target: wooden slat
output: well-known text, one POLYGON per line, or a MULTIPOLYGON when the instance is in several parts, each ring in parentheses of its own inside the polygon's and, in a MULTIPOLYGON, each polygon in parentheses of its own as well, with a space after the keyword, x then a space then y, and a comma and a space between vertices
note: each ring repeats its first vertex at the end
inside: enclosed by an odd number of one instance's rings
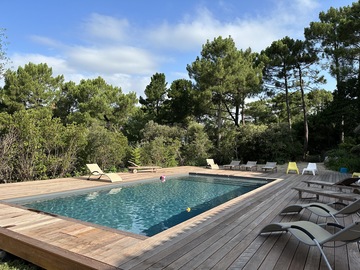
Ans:
MULTIPOLYGON (((335 182, 350 175, 327 171, 319 164, 319 174, 315 176, 309 175, 285 174, 286 167, 280 165, 277 172, 264 172, 232 170, 215 170, 193 167, 163 168, 156 172, 120 173, 121 178, 126 182, 152 178, 157 179, 162 175, 170 176, 190 173, 188 172, 222 175, 229 177, 234 176, 276 178, 283 179, 274 182, 208 211, 152 237, 145 237, 71 219, 34 212, 6 203, 0 205, 0 248, 6 250, 45 268, 58 269, 266 269, 320 269, 327 268, 316 247, 309 247, 301 243, 289 234, 259 236, 258 233, 267 223, 296 220, 310 220, 314 222, 323 222, 331 220, 318 217, 308 211, 303 211, 298 215, 279 216, 278 214, 287 204, 307 202, 307 200, 299 199, 296 191, 291 188, 303 188, 306 184, 301 181, 326 181, 335 182)), ((89 181, 84 177, 59 179, 0 185, 0 200, 86 188, 117 185, 102 181, 89 181)), ((359 248, 357 244, 351 244, 342 248, 324 249, 331 263, 337 269, 356 269, 360 263, 359 248)), ((339 220, 345 224, 349 224, 358 219, 356 215, 339 220)), ((320 201, 329 202, 331 198, 321 197, 320 201)), ((299 171, 308 164, 298 164, 299 171)))

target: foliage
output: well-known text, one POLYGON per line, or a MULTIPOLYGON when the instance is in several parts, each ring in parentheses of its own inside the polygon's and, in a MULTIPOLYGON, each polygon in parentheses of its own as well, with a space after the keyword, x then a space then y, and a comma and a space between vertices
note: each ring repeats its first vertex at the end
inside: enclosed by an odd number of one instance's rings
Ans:
POLYGON ((9 61, 9 59, 6 54, 7 44, 6 40, 7 38, 5 34, 6 29, 2 28, 0 28, 0 79, 2 78, 5 68, 6 65, 9 61))
POLYGON ((308 28, 305 28, 305 38, 317 49, 319 57, 328 62, 326 66, 329 70, 329 72, 336 80, 336 88, 334 92, 334 99, 330 107, 331 112, 330 116, 327 120, 329 125, 335 125, 337 130, 337 140, 342 142, 353 126, 358 124, 360 120, 359 113, 359 92, 360 94, 359 57, 359 12, 360 2, 355 2, 350 6, 339 8, 330 8, 328 11, 319 13, 320 22, 312 22, 308 28))
POLYGON ((306 37, 303 41, 285 37, 274 42, 260 54, 254 53, 250 49, 238 50, 232 38, 217 37, 203 45, 200 56, 186 67, 191 80, 181 79, 174 80, 168 88, 164 73, 155 73, 144 90, 146 96, 138 100, 134 92, 124 94, 120 87, 111 86, 101 77, 73 82, 64 82, 63 76, 52 76, 52 69, 45 64, 29 63, 15 71, 3 71, 7 62, 4 29, 0 29, 0 76, 4 77, 4 86, 0 88, 0 181, 21 181, 61 177, 84 173, 84 164, 95 162, 108 171, 117 171, 126 166, 129 159, 140 165, 158 165, 164 167, 182 165, 205 166, 205 159, 211 157, 219 164, 229 163, 233 159, 256 160, 260 163, 271 160, 281 163, 300 159, 315 160, 328 154, 327 164, 338 171, 339 166, 359 171, 359 135, 353 130, 360 125, 359 27, 360 1, 346 7, 330 9, 319 14, 319 21, 310 23, 304 32, 306 37), (322 79, 313 63, 335 78, 337 85, 332 93, 318 87, 322 79), (254 118, 252 123, 245 121, 245 115, 254 118), (260 99, 246 104, 247 99, 254 97, 260 99))
MULTIPOLYGON (((224 123, 222 132, 223 135, 221 141, 220 148, 215 151, 214 153, 210 156, 215 157, 215 161, 219 164, 229 164, 233 159, 238 160, 242 159, 242 152, 240 148, 239 150, 239 141, 241 136, 239 132, 239 128, 238 128, 231 123, 228 122, 224 123)), ((215 150, 212 147, 208 150, 215 150)), ((210 144, 209 147, 211 146, 210 144)))
POLYGON ((268 126, 264 125, 257 125, 249 124, 242 128, 239 133, 238 148, 240 152, 239 154, 243 161, 256 160, 260 163, 264 163, 267 161, 275 161, 280 163, 284 163, 290 160, 297 160, 301 154, 301 147, 299 143, 293 141, 286 126, 287 125, 272 125, 268 126))
POLYGON ((59 91, 64 79, 63 76, 52 77, 52 69, 47 66, 47 64, 40 64, 36 65, 32 63, 28 63, 25 67, 19 67, 17 71, 6 71, 4 78, 5 80, 5 84, 1 92, 2 92, 3 103, 5 111, 11 114, 19 110, 45 107, 52 108, 57 98, 59 91))
POLYGON ((11 254, 7 252, 0 250, 0 270, 39 270, 44 269, 29 262, 11 254))
POLYGON ((213 120, 215 129, 215 137, 216 147, 220 150, 221 139, 223 134, 221 133, 223 120, 226 117, 232 120, 235 126, 239 126, 240 112, 244 113, 245 105, 245 99, 258 93, 260 89, 259 85, 261 80, 261 64, 255 65, 255 54, 251 53, 250 49, 246 51, 237 50, 235 43, 231 37, 223 39, 221 36, 210 42, 209 40, 203 47, 201 53, 201 57, 197 57, 191 65, 187 65, 187 70, 190 77, 196 82, 195 89, 199 98, 198 99, 201 104, 199 107, 203 108, 203 114, 213 120), (226 111, 226 116, 223 115, 226 111))
POLYGON ((5 154, 2 158, 3 164, 0 169, 2 176, 1 180, 6 181, 20 181, 38 179, 44 179, 58 177, 63 177, 74 170, 78 153, 85 143, 84 130, 83 126, 76 126, 72 125, 64 126, 58 118, 52 118, 50 109, 44 108, 41 109, 23 110, 15 112, 12 117, 10 125, 7 132, 5 130, 1 139, 0 150, 5 154))
POLYGON ((13 178, 14 165, 16 160, 16 150, 15 145, 17 141, 17 137, 18 137, 16 133, 13 129, 10 129, 9 132, 4 134, 0 139, 0 181, 3 182, 7 182, 8 180, 13 178))
POLYGON ((146 98, 140 97, 139 101, 142 106, 142 109, 150 116, 152 120, 159 122, 162 118, 163 110, 162 105, 165 100, 165 95, 167 92, 167 85, 165 77, 165 74, 161 73, 157 73, 152 76, 150 84, 146 86, 145 92, 146 98))
POLYGON ((139 146, 137 145, 133 147, 132 146, 130 152, 130 156, 129 160, 134 163, 138 165, 141 165, 141 154, 140 150, 141 151, 139 146))
POLYGON ((152 165, 156 165, 160 166, 165 167, 177 166, 179 161, 180 155, 181 140, 183 136, 184 132, 181 128, 162 125, 149 121, 151 122, 147 123, 142 131, 141 150, 141 164, 152 165))
POLYGON ((147 122, 148 123, 150 120, 150 116, 145 113, 139 108, 137 108, 131 116, 129 116, 128 120, 124 125, 122 131, 124 134, 128 139, 130 145, 136 145, 141 139, 141 131, 147 122))
POLYGON ((198 101, 196 99, 196 94, 191 81, 183 79, 179 79, 172 82, 167 94, 168 98, 164 103, 165 107, 165 113, 163 117, 166 123, 178 123, 186 126, 196 114, 198 101))
POLYGON ((113 129, 117 130, 125 124, 128 119, 135 111, 135 105, 137 101, 135 93, 123 94, 120 88, 112 86, 106 83, 104 79, 100 77, 95 79, 81 80, 80 84, 76 85, 72 82, 67 83, 62 87, 59 100, 58 100, 54 114, 62 119, 66 123, 86 124, 84 125, 89 126, 96 122, 113 129))
POLYGON ((328 152, 327 153, 327 159, 325 160, 325 164, 328 168, 333 170, 338 171, 342 168, 347 168, 349 172, 356 172, 360 171, 360 156, 356 154, 349 153, 349 149, 341 148, 340 146, 340 148, 332 150, 328 152))
POLYGON ((125 166, 124 159, 128 151, 128 142, 126 137, 122 133, 118 132, 113 132, 97 124, 93 124, 88 132, 87 140, 87 144, 81 154, 81 164, 92 163, 96 163, 102 168, 106 171, 111 170, 112 166, 118 169, 125 166))
POLYGON ((203 125, 199 124, 195 122, 191 122, 187 128, 184 139, 182 148, 181 149, 181 154, 180 165, 186 165, 197 166, 206 165, 206 158, 208 158, 209 152, 212 146, 211 142, 206 133, 203 125))
POLYGON ((0 270, 38 270, 43 269, 25 261, 19 259, 15 259, 10 261, 4 262, 0 262, 0 270))

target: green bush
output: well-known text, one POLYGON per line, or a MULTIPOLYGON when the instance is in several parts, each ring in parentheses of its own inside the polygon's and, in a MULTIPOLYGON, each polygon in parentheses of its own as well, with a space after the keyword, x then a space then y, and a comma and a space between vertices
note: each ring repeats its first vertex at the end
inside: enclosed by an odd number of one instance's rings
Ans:
POLYGON ((114 170, 119 171, 120 167, 124 167, 125 165, 124 159, 128 151, 128 145, 127 138, 120 132, 109 131, 105 127, 95 124, 89 129, 88 141, 86 146, 81 154, 82 158, 79 162, 83 165, 87 163, 96 163, 102 168, 106 171, 112 171, 114 170))
POLYGON ((360 157, 351 153, 350 154, 349 147, 341 147, 339 148, 334 150, 328 151, 327 156, 325 163, 326 167, 332 170, 339 171, 341 167, 342 168, 347 168, 349 173, 354 172, 359 172, 360 170, 360 157))
POLYGON ((35 265, 31 263, 21 259, 8 253, 6 253, 5 257, 0 260, 0 270, 41 270, 42 268, 35 265))

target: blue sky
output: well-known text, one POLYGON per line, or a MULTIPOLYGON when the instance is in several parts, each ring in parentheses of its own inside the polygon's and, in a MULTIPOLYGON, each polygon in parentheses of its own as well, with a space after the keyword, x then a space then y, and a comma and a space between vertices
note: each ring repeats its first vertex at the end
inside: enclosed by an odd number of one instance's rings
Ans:
POLYGON ((286 36, 296 39, 303 39, 303 30, 313 21, 318 21, 319 12, 326 11, 331 7, 339 7, 351 5, 354 1, 348 0, 201 0, 100 0, 1 0, 0 28, 5 28, 8 42, 7 55, 12 62, 10 68, 15 69, 28 63, 47 63, 53 70, 54 75, 64 74, 66 81, 74 81, 78 83, 81 79, 90 79, 101 76, 110 84, 122 88, 124 94, 134 90, 139 97, 150 82, 151 76, 157 72, 164 73, 169 86, 173 80, 184 78, 188 79, 186 65, 192 63, 200 54, 203 44, 219 36, 225 37, 232 36, 238 49, 246 49, 250 47, 253 51, 260 52, 273 42, 286 36))

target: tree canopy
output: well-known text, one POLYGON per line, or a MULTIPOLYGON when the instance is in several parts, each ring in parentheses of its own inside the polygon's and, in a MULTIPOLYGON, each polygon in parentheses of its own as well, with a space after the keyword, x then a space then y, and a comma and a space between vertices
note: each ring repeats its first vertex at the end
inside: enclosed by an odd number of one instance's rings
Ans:
POLYGON ((71 176, 85 173, 85 163, 97 163, 107 171, 126 170, 128 161, 165 167, 183 165, 204 166, 206 158, 212 157, 218 164, 225 164, 234 159, 245 161, 255 160, 259 162, 274 161, 281 163, 296 160, 317 162, 326 159, 331 169, 346 166, 351 170, 360 170, 360 150, 359 133, 354 129, 360 125, 360 88, 359 19, 360 0, 349 6, 330 9, 319 14, 319 20, 304 28, 304 39, 298 40, 287 36, 273 42, 259 53, 255 53, 250 48, 238 49, 231 37, 224 38, 220 36, 206 41, 197 57, 186 66, 189 79, 180 78, 168 83, 166 74, 155 72, 144 90, 144 96, 137 97, 135 92, 123 93, 121 87, 110 85, 101 77, 84 79, 79 82, 65 81, 64 76, 54 76, 51 68, 45 63, 29 63, 15 70, 3 70, 7 63, 5 30, 0 28, 0 75, 5 79, 0 91, 0 180, 6 182, 71 176), (337 85, 335 89, 325 90, 327 85, 324 76, 334 76, 337 85))

